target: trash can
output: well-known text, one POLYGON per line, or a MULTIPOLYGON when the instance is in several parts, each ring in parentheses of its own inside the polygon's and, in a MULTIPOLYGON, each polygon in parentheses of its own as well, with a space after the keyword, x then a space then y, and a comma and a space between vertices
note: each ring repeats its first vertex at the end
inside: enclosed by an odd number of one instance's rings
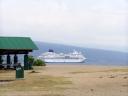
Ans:
POLYGON ((16 79, 23 79, 24 77, 24 67, 19 64, 16 66, 16 79))

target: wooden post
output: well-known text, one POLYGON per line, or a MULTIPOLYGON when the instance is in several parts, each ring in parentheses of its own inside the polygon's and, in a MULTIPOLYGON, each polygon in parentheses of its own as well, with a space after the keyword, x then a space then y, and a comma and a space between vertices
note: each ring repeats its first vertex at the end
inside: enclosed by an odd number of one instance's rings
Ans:
POLYGON ((24 70, 29 70, 28 59, 28 54, 25 54, 24 57, 24 70))
POLYGON ((18 62, 18 57, 15 53, 14 58, 14 64, 17 64, 18 62))
POLYGON ((7 68, 10 68, 11 61, 10 56, 8 53, 7 58, 7 68))
POLYGON ((0 64, 2 64, 2 55, 0 55, 0 64))

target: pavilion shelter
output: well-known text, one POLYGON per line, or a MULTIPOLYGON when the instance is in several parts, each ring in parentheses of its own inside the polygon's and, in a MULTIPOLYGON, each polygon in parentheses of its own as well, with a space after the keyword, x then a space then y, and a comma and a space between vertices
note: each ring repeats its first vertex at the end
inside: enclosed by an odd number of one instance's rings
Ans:
POLYGON ((29 52, 32 52, 34 50, 38 50, 38 48, 35 43, 30 39, 32 38, 26 37, 0 37, 0 66, 3 62, 2 56, 6 56, 6 62, 7 66, 10 66, 11 62, 11 57, 9 56, 13 56, 13 60, 14 60, 13 62, 15 66, 19 61, 18 60, 18 55, 23 54, 24 56, 24 61, 22 62, 24 62, 23 66, 24 64, 24 69, 27 70, 31 69, 29 67, 28 56, 29 52))

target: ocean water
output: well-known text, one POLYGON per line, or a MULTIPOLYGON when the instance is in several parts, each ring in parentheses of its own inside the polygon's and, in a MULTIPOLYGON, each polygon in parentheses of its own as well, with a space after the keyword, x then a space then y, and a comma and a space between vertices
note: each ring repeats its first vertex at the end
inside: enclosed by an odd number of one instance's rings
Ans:
POLYGON ((128 64, 102 64, 104 63, 100 64, 101 63, 97 64, 94 64, 96 63, 91 64, 84 62, 82 63, 46 63, 46 65, 92 65, 105 66, 128 66, 128 64))
MULTIPOLYGON (((79 51, 87 58, 84 63, 67 63, 70 64, 79 64, 94 65, 115 65, 128 66, 128 53, 124 52, 120 52, 114 51, 104 50, 92 48, 84 48, 72 46, 63 45, 59 44, 45 43, 40 42, 36 42, 36 43, 38 47, 40 49, 35 51, 31 54, 36 57, 37 57, 43 53, 49 51, 47 50, 52 49, 57 53, 67 53, 71 52, 75 49, 77 51, 79 51)), ((64 63, 57 63, 60 64, 66 64, 64 63)), ((53 64, 55 63, 51 63, 49 64, 53 64)))

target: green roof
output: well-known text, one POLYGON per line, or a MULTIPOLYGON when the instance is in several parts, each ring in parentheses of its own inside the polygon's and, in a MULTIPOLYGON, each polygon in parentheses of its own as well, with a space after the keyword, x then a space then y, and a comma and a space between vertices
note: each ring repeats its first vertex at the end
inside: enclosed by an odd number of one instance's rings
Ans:
POLYGON ((28 37, 0 37, 0 49, 5 49, 9 50, 7 49, 18 50, 37 50, 38 48, 37 47, 32 40, 28 37))

